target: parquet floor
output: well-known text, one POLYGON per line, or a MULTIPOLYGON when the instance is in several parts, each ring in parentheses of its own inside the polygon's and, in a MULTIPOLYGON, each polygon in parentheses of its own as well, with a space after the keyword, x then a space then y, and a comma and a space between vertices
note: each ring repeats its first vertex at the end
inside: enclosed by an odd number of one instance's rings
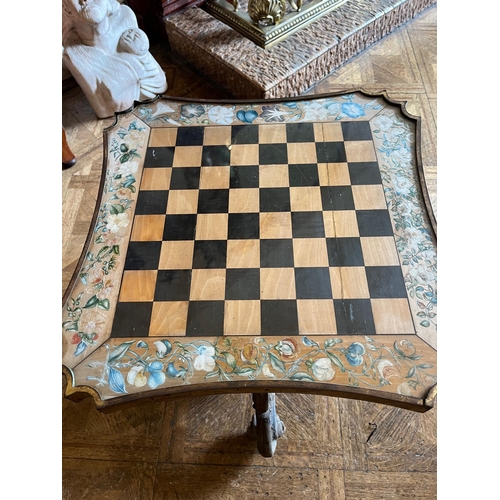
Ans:
MULTIPOLYGON (((150 404, 106 414, 98 412, 90 399, 75 403, 64 399, 62 403, 62 495, 63 499, 170 500, 282 499, 289 498, 356 500, 409 499, 433 499, 437 497, 436 408, 424 414, 363 402, 318 396, 278 394, 277 399, 278 411, 287 428, 274 457, 268 460, 258 454, 253 440, 245 435, 252 413, 250 395, 217 396, 150 404)), ((436 172, 437 73, 437 8, 433 7, 352 60, 315 86, 310 93, 322 93, 358 87, 368 91, 386 90, 390 98, 408 101, 407 108, 410 113, 422 117, 422 156, 428 188, 437 218, 436 172)), ((113 119, 97 120, 81 90, 71 81, 63 85, 63 125, 70 145, 77 158, 76 166, 62 172, 62 293, 68 284, 81 252, 95 205, 102 164, 102 131, 113 119)), ((166 72, 169 85, 168 94, 174 96, 205 98, 228 98, 227 94, 162 46, 154 46, 151 50, 166 72)))

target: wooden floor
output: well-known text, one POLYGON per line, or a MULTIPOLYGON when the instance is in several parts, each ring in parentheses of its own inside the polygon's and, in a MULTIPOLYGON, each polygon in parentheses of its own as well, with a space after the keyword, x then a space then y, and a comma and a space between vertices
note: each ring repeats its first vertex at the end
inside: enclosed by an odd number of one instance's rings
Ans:
MULTIPOLYGON (((358 401, 317 396, 277 394, 277 409, 287 429, 273 458, 265 459, 257 453, 255 442, 245 434, 252 412, 250 395, 217 396, 150 404, 106 414, 98 412, 90 399, 75 403, 64 399, 62 420, 63 454, 63 499, 180 500, 278 499, 293 498, 350 500, 415 499, 437 499, 436 408, 424 414, 358 401)), ((430 197, 437 217, 436 175, 437 69, 437 8, 433 7, 361 54, 318 84, 309 93, 319 93, 356 88, 372 91, 386 90, 390 98, 408 101, 407 111, 422 118, 422 158, 430 197)), ((62 214, 63 234, 62 293, 66 289, 81 252, 95 205, 102 164, 102 131, 113 119, 97 120, 81 90, 71 80, 63 85, 63 122, 69 144, 78 159, 76 165, 62 172, 62 214)), ((211 83, 164 47, 156 46, 150 50, 165 70, 169 85, 167 95, 202 98, 229 98, 225 92, 211 83)))

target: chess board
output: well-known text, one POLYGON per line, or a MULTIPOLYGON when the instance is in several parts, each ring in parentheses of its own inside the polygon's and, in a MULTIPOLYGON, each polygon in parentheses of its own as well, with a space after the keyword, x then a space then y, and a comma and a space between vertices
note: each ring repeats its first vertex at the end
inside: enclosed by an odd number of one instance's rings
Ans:
POLYGON ((400 107, 383 98, 358 92, 296 100, 249 102, 196 102, 161 98, 122 113, 105 133, 103 175, 99 197, 86 246, 63 301, 63 364, 70 380, 66 394, 90 393, 101 406, 156 395, 170 396, 181 393, 262 390, 318 391, 322 394, 342 394, 424 411, 433 405, 426 399, 436 382, 437 302, 435 223, 427 207, 419 169, 416 125, 400 107))
POLYGON ((112 332, 113 337, 168 336, 265 335, 415 333, 369 122, 357 121, 330 123, 244 124, 223 126, 152 129, 149 139, 112 332), (389 323, 386 311, 392 312, 389 323))

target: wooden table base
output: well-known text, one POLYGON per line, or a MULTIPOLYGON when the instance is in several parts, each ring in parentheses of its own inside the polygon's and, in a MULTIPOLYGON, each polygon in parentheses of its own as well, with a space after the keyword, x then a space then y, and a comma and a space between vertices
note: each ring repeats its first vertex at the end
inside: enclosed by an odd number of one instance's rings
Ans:
POLYGON ((252 395, 255 414, 250 424, 249 433, 252 437, 256 437, 257 441, 257 447, 260 454, 264 457, 268 458, 273 456, 277 446, 277 440, 282 437, 286 429, 284 424, 280 419, 276 411, 276 397, 274 393, 253 393, 252 395))

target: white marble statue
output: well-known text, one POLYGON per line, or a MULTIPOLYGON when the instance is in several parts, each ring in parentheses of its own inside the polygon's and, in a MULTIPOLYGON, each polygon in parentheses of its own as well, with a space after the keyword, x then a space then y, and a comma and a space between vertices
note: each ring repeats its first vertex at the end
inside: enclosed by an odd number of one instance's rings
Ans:
POLYGON ((122 4, 117 0, 62 0, 63 14, 63 62, 82 89, 99 119, 111 116, 116 112, 122 111, 131 107, 134 101, 143 101, 165 92, 167 88, 166 75, 149 51, 149 41, 146 34, 138 28, 137 20, 133 11, 127 6, 122 4))

